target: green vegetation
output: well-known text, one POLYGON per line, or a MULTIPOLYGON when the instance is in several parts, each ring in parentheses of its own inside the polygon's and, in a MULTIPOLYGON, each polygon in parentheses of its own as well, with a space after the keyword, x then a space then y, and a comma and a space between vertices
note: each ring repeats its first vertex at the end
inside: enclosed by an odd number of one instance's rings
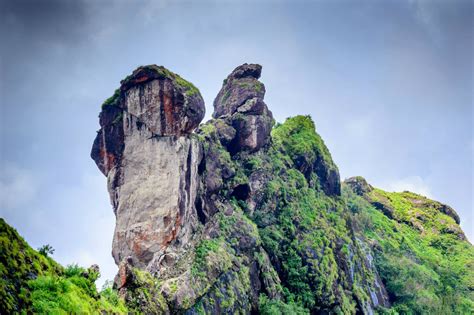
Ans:
POLYGON ((185 94, 188 96, 199 95, 200 93, 198 89, 190 82, 186 80, 179 76, 176 73, 174 78, 175 80, 178 84, 179 85, 185 89, 185 94))
MULTIPOLYGON (((259 227, 264 247, 269 254, 282 265, 279 275, 283 282, 286 301, 310 309, 321 306, 321 310, 331 310, 331 305, 337 302, 341 304, 341 311, 347 313, 354 312, 355 305, 349 302, 352 297, 344 296, 343 279, 347 276, 339 271, 337 254, 340 250, 336 244, 343 242, 350 242, 343 205, 308 187, 303 175, 295 170, 288 170, 281 178, 275 179, 269 187, 266 195, 269 197, 268 206, 275 208, 275 212, 255 211, 254 219, 259 227)), ((363 300, 365 296, 359 296, 363 300)))
POLYGON ((125 314, 129 313, 129 310, 125 304, 124 299, 120 298, 117 291, 113 289, 111 285, 109 286, 105 286, 100 292, 99 309, 108 314, 125 314))
POLYGON ((34 250, 20 237, 16 230, 9 226, 4 220, 0 218, 0 313, 17 313, 21 312, 47 314, 98 313, 102 312, 118 314, 128 313, 124 303, 119 297, 116 292, 110 288, 98 293, 95 284, 99 274, 91 269, 88 270, 72 264, 65 269, 48 256, 53 252, 51 245, 46 245, 40 248, 41 253, 34 250))
POLYGON ((280 300, 271 300, 264 294, 259 295, 259 308, 260 314, 265 315, 284 315, 288 314, 301 315, 305 315, 310 314, 307 310, 299 306, 293 302, 287 304, 280 300))
POLYGON ((259 82, 261 81, 256 81, 255 85, 255 89, 257 92, 261 92, 263 88, 263 83, 259 82))
POLYGON ((44 245, 39 248, 38 249, 38 253, 46 257, 48 257, 50 255, 54 254, 54 249, 51 245, 47 244, 45 245, 44 245))
POLYGON ((103 312, 118 313, 125 314, 127 310, 123 301, 119 299, 117 293, 110 288, 105 289, 103 296, 98 293, 95 285, 95 281, 99 274, 74 265, 70 265, 65 269, 64 274, 60 276, 56 275, 41 276, 28 282, 28 287, 30 292, 31 306, 29 310, 34 313, 47 314, 69 314, 73 313, 78 314, 103 312))
POLYGON ((114 92, 114 94, 112 96, 105 100, 101 107, 102 109, 102 110, 108 106, 119 106, 120 94, 120 89, 116 89, 114 92))
POLYGON ((272 138, 276 147, 281 149, 283 153, 289 156, 297 165, 299 161, 303 160, 308 164, 313 164, 319 156, 329 168, 336 168, 336 167, 327 148, 322 139, 316 132, 314 123, 310 116, 296 116, 287 119, 284 124, 279 124, 272 130, 272 138))
MULTIPOLYGON (((195 258, 191 270, 193 276, 206 277, 206 272, 208 265, 208 259, 212 253, 225 255, 226 254, 223 248, 222 240, 218 239, 214 239, 210 240, 202 240, 196 248, 195 251, 195 258)), ((219 260, 222 260, 223 257, 219 257, 219 260)))
MULTIPOLYGON (((308 116, 296 116, 275 127, 272 133, 273 144, 267 154, 249 154, 241 153, 231 159, 232 167, 237 170, 235 177, 225 183, 230 186, 223 191, 232 191, 232 187, 240 183, 247 183, 250 175, 257 170, 271 175, 273 179, 267 185, 263 192, 263 203, 251 213, 247 213, 248 207, 243 200, 233 200, 234 209, 241 209, 249 218, 248 226, 254 226, 254 237, 259 240, 275 265, 280 267, 276 272, 273 268, 267 273, 277 273, 282 282, 280 287, 284 300, 269 301, 265 296, 261 296, 261 302, 268 305, 261 310, 268 314, 279 314, 276 310, 297 313, 309 313, 309 309, 321 311, 349 313, 355 312, 356 307, 353 296, 360 301, 367 301, 368 297, 360 287, 366 281, 356 272, 354 285, 356 293, 350 292, 353 287, 348 287, 347 276, 338 264, 342 255, 349 255, 347 247, 341 248, 339 244, 352 242, 348 228, 349 216, 341 199, 328 197, 318 186, 309 185, 308 180, 298 167, 302 156, 308 165, 312 165, 319 156, 327 166, 335 168, 328 150, 314 129, 314 124, 308 116)), ((221 230, 238 225, 230 219, 236 214, 230 217, 221 216, 221 230)), ((230 244, 235 244, 238 240, 231 238, 225 240, 230 244)), ((357 253, 352 253, 354 260, 359 258, 357 253)), ((312 179, 320 181, 314 173, 312 179)))
POLYGON ((131 276, 132 282, 127 284, 126 298, 126 304, 130 313, 137 314, 162 314, 167 313, 168 307, 164 298, 160 292, 160 285, 157 279, 148 272, 136 268, 131 269, 131 276))
POLYGON ((28 291, 25 289, 29 280, 38 276, 61 273, 63 268, 50 258, 43 255, 32 249, 20 235, 2 219, 0 217, 0 312, 10 313, 17 312, 27 307, 29 301, 28 291))
POLYGON ((360 233, 372 244, 377 244, 375 255, 375 264, 389 293, 393 300, 393 310, 403 314, 468 314, 474 312, 474 248, 467 242, 452 218, 439 211, 439 203, 409 192, 391 193, 375 189, 363 198, 354 194, 349 187, 344 187, 343 192, 360 233), (393 209, 394 216, 392 220, 370 204, 373 202, 383 202, 385 206, 393 209))

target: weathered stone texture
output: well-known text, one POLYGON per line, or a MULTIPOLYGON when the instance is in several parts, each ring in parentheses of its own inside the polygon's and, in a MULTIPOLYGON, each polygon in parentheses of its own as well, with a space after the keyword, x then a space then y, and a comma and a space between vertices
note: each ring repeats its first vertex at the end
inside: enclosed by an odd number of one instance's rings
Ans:
POLYGON ((270 141, 270 133, 274 123, 272 114, 263 100, 265 93, 265 86, 258 80, 261 73, 261 66, 256 64, 243 64, 235 69, 224 81, 222 88, 214 101, 214 109, 213 118, 220 118, 236 130, 236 134, 227 146, 232 154, 242 151, 254 152, 261 148, 270 141))
MULTIPOLYGON (((186 244, 193 232, 196 220, 195 202, 197 189, 197 170, 201 157, 201 147, 198 141, 188 135, 198 126, 204 115, 204 103, 198 91, 191 84, 165 69, 157 66, 139 67, 132 75, 123 81, 119 92, 114 95, 116 98, 103 108, 100 117, 101 127, 94 143, 91 155, 100 169, 108 178, 108 188, 111 200, 116 216, 116 224, 112 251, 117 265, 126 257, 130 257, 134 266, 145 268, 154 260, 153 266, 157 268, 156 260, 165 254, 169 246, 179 237, 180 244, 186 244)), ((181 250, 179 245, 173 250, 181 250)))

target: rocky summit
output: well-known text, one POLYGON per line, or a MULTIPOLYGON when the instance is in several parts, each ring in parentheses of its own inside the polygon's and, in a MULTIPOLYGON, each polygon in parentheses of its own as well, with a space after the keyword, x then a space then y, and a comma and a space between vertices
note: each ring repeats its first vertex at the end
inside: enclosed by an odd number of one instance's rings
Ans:
POLYGON ((459 226, 460 218, 451 207, 411 192, 387 192, 372 186, 363 177, 352 177, 341 182, 338 169, 309 116, 296 116, 276 124, 265 100, 265 86, 259 79, 263 68, 256 64, 242 64, 228 75, 214 101, 213 118, 202 124, 205 113, 204 101, 198 89, 185 79, 161 66, 152 65, 140 67, 122 81, 120 86, 102 106, 99 118, 100 126, 90 155, 107 179, 107 186, 116 221, 112 253, 119 270, 112 286, 100 292, 93 285, 99 271, 96 266, 87 269, 76 266, 62 267, 47 256, 48 247, 37 252, 27 245, 11 227, 0 220, 1 264, 0 313, 114 313, 163 314, 472 314, 474 310, 474 249, 459 226))

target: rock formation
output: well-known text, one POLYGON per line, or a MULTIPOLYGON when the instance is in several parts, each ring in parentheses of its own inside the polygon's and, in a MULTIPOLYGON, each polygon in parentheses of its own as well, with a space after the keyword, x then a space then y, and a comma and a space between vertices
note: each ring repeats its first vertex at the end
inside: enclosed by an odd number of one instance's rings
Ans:
POLYGON ((258 80, 261 74, 262 66, 254 64, 245 64, 238 67, 225 79, 222 87, 214 102, 214 110, 213 117, 217 119, 223 119, 226 123, 226 128, 234 128, 230 132, 236 134, 227 146, 227 147, 232 154, 243 150, 252 152, 258 150, 269 141, 271 129, 273 125, 273 117, 263 100, 265 93, 265 86, 258 80))
POLYGON ((162 260, 169 245, 178 238, 179 246, 188 244, 197 222, 194 207, 197 189, 197 167, 201 158, 201 145, 190 135, 204 117, 205 109, 203 100, 198 90, 191 84, 165 68, 152 65, 138 68, 133 74, 122 81, 120 89, 104 104, 100 117, 100 129, 95 140, 91 155, 101 171, 107 176, 109 193, 116 216, 116 225, 113 243, 113 255, 117 264, 127 257, 131 257, 135 265, 145 269, 151 262, 162 260))
MULTIPOLYGON (((387 292, 384 281, 391 281, 382 260, 380 239, 366 231, 358 214, 367 211, 377 216, 382 213, 390 225, 395 220, 417 230, 424 229, 422 219, 411 220, 398 212, 397 203, 359 178, 350 179, 341 187, 338 169, 309 116, 296 116, 275 127, 272 114, 264 101, 265 87, 259 80, 263 67, 255 64, 243 64, 235 69, 225 80, 214 102, 213 120, 200 124, 204 116, 204 103, 198 90, 190 83, 165 68, 152 65, 139 68, 123 81, 113 96, 104 103, 100 117, 100 128, 94 143, 91 155, 98 167, 107 177, 109 194, 116 216, 116 225, 112 252, 119 269, 115 284, 121 295, 136 312, 182 314, 259 313, 275 309, 288 313, 358 313, 373 314, 375 310, 389 308, 394 301, 393 292, 387 292)), ((452 208, 410 195, 412 206, 436 209, 447 223, 439 232, 461 236, 456 227, 459 219, 452 208)))

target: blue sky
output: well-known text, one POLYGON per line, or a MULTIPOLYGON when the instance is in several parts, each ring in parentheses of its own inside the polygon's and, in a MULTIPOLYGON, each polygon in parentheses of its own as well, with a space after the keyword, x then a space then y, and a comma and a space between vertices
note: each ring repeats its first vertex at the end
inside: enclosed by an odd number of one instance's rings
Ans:
POLYGON ((339 167, 342 179, 361 174, 373 185, 389 190, 411 190, 451 205, 461 216, 462 226, 470 239, 474 240, 473 193, 473 1, 259 1, 255 2, 205 1, 200 3, 161 1, 116 2, 40 0, 36 1, 1 1, 0 141, 0 216, 7 219, 35 248, 49 242, 56 250, 54 257, 62 263, 100 264, 104 278, 113 279, 116 269, 110 254, 114 223, 114 217, 106 189, 106 181, 88 155, 97 129, 100 104, 119 86, 119 81, 139 65, 154 64, 163 65, 194 83, 200 90, 206 102, 207 118, 212 114, 212 102, 221 87, 222 81, 236 66, 245 62, 263 64, 262 80, 266 86, 266 101, 278 121, 299 114, 310 114, 339 167))

